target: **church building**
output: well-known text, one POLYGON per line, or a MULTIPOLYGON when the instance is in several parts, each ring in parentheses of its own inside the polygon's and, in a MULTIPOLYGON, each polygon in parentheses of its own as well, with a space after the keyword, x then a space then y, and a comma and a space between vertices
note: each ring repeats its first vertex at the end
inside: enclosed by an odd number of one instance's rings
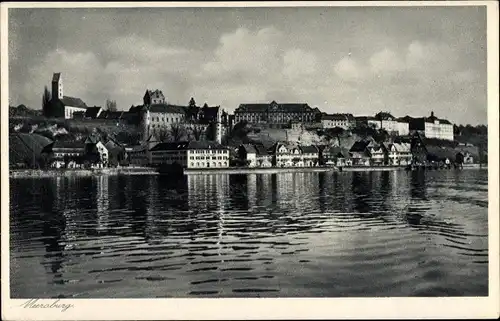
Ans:
POLYGON ((61 73, 54 73, 52 81, 52 95, 51 99, 49 103, 52 111, 50 116, 59 117, 63 117, 66 119, 72 119, 74 113, 81 112, 85 113, 87 110, 87 105, 79 98, 72 97, 68 96, 64 96, 63 91, 63 83, 61 73))

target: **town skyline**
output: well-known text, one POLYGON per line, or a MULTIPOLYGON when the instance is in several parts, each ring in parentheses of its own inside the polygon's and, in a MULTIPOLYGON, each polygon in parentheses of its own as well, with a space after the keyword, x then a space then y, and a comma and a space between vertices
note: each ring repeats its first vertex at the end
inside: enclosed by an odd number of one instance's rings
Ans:
POLYGON ((9 16, 9 104, 23 104, 39 110, 44 86, 50 87, 50 78, 53 72, 62 72, 65 83, 65 94, 81 98, 89 105, 103 105, 106 99, 117 100, 118 110, 128 110, 130 106, 140 104, 146 89, 160 89, 165 93, 167 101, 174 104, 187 104, 191 96, 199 104, 219 105, 231 113, 242 103, 303 102, 328 113, 351 113, 357 115, 371 115, 381 111, 391 112, 395 116, 427 116, 432 112, 457 124, 487 124, 486 81, 486 9, 481 7, 414 8, 358 8, 322 7, 317 8, 170 8, 98 9, 11 9, 9 16))

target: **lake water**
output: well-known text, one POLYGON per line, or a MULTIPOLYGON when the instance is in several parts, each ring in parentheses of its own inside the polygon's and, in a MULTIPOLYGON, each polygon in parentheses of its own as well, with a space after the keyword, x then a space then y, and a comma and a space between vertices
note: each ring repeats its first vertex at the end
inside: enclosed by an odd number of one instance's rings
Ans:
POLYGON ((360 172, 224 175, 192 175, 178 182, 156 176, 59 177, 44 179, 10 179, 10 227, 11 297, 16 298, 40 297, 115 298, 194 297, 325 297, 410 296, 488 296, 487 170, 444 170, 424 172, 360 172))

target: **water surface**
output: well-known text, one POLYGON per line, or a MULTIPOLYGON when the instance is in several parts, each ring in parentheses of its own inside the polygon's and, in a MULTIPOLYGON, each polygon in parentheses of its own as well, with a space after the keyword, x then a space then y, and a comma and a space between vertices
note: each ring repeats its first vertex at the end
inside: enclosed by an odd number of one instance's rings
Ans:
POLYGON ((222 175, 194 175, 177 182, 155 176, 60 177, 37 179, 10 179, 11 297, 16 298, 40 297, 113 298, 192 297, 324 297, 409 296, 486 296, 488 292, 487 202, 487 170, 425 172, 365 172, 222 175))

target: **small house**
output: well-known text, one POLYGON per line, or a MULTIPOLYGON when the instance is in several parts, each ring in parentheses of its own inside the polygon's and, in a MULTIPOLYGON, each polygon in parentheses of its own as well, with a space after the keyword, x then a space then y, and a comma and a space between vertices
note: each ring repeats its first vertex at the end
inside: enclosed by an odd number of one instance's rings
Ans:
POLYGON ((368 146, 370 143, 370 141, 362 140, 358 141, 353 144, 349 151, 350 157, 352 161, 352 165, 357 166, 368 166, 370 165, 371 157, 370 151, 368 150, 368 146))

